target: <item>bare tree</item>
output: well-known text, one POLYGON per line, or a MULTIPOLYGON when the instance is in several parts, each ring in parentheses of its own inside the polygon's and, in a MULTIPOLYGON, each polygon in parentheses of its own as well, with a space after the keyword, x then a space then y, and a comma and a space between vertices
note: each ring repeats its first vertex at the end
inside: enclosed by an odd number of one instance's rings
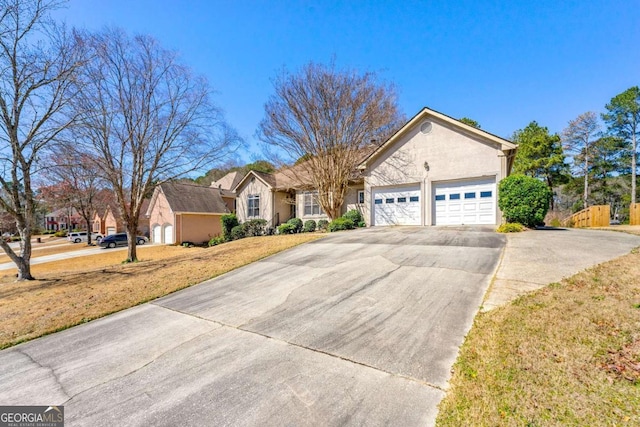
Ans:
POLYGON ((310 63, 294 75, 284 70, 274 81, 275 92, 265 105, 265 117, 259 125, 258 134, 261 140, 286 152, 291 159, 302 158, 307 160, 287 170, 296 174, 297 179, 318 190, 318 200, 325 213, 332 219, 339 217, 349 181, 358 162, 362 157, 362 148, 374 141, 383 141, 398 128, 404 118, 398 111, 396 93, 393 86, 379 83, 375 74, 369 72, 362 74, 352 71, 338 71, 333 63, 328 66, 310 63))
POLYGON ((598 121, 598 116, 593 112, 587 112, 582 114, 575 119, 570 121, 567 127, 563 131, 563 141, 565 150, 566 150, 574 155, 574 163, 578 160, 581 164, 580 169, 584 176, 584 181, 583 204, 585 210, 588 206, 589 184, 589 169, 592 156, 593 145, 599 134, 600 127, 598 121))
POLYGON ((57 26, 50 18, 50 13, 61 2, 41 0, 0 0, 0 204, 0 208, 14 219, 21 239, 19 254, 1 239, 0 246, 18 267, 18 280, 33 280, 30 268, 31 248, 31 238, 35 223, 36 202, 32 185, 34 175, 38 170, 38 162, 41 151, 72 123, 74 118, 62 114, 69 101, 76 71, 83 64, 80 50, 64 29, 57 26))
POLYGON ((101 197, 104 193, 105 182, 101 177, 97 159, 85 153, 77 151, 77 147, 68 143, 55 144, 57 153, 49 155, 47 159, 48 166, 43 174, 47 180, 47 185, 40 188, 42 196, 46 199, 64 200, 79 213, 84 220, 87 228, 87 244, 92 245, 92 223, 99 206, 105 205, 101 197), (64 153, 61 157, 60 153, 64 153))
POLYGON ((220 110, 209 101, 211 91, 205 79, 192 74, 190 69, 180 64, 176 53, 162 48, 155 39, 145 35, 130 37, 122 30, 114 29, 95 34, 85 34, 83 38, 93 58, 84 69, 80 95, 76 97, 75 110, 82 115, 81 125, 74 130, 78 142, 100 159, 98 163, 102 175, 114 190, 118 206, 127 230, 128 240, 128 261, 136 261, 136 234, 143 201, 151 192, 155 184, 206 168, 226 158, 241 141, 234 130, 227 125, 220 110))

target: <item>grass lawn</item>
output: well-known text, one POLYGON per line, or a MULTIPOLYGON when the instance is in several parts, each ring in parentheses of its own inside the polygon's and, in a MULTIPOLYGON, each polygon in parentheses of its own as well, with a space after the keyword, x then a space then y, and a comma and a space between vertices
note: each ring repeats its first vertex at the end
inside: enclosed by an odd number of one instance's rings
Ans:
POLYGON ((143 246, 138 248, 138 255, 142 262, 127 264, 120 263, 126 258, 126 251, 101 250, 99 254, 32 266, 32 272, 38 280, 15 282, 15 270, 6 270, 0 278, 0 349, 122 310, 201 282, 294 246, 320 238, 323 234, 307 233, 305 234, 257 237, 244 239, 209 248, 185 248, 178 246, 143 246))
POLYGON ((613 426, 640 425, 640 253, 635 252, 595 267, 563 281, 522 297, 511 304, 479 315, 462 348, 454 369, 450 391, 441 403, 437 426, 613 426))

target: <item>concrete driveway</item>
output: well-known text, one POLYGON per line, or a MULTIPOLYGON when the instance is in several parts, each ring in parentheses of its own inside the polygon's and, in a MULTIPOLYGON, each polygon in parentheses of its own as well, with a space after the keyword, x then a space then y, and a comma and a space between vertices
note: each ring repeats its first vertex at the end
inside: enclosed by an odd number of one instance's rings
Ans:
POLYGON ((374 228, 341 233, 293 249, 170 296, 84 325, 0 352, 0 405, 65 405, 66 425, 421 425, 432 425, 458 350, 484 297, 501 255, 506 238, 489 228, 374 228))

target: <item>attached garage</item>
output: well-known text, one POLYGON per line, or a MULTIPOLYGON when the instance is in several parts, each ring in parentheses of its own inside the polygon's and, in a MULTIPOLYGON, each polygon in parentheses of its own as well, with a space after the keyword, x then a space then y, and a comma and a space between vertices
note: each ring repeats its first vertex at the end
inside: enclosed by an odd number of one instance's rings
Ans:
POLYGON ((374 189, 372 193, 372 209, 374 213, 374 225, 380 226, 385 225, 421 225, 421 199, 419 186, 413 186, 411 187, 399 187, 379 189, 374 189))
POLYGON ((106 234, 109 235, 116 234, 116 227, 107 227, 106 230, 106 234))
POLYGON ((510 174, 517 149, 512 142, 433 110, 424 108, 383 144, 373 151, 358 167, 364 178, 365 210, 363 214, 366 224, 372 226, 399 225, 467 225, 481 224, 494 225, 501 222, 501 214, 497 202, 497 186, 501 180, 510 174))
POLYGON ((460 225, 483 224, 496 224, 496 187, 495 178, 487 179, 457 182, 433 183, 433 198, 434 214, 433 221, 434 225, 460 225))

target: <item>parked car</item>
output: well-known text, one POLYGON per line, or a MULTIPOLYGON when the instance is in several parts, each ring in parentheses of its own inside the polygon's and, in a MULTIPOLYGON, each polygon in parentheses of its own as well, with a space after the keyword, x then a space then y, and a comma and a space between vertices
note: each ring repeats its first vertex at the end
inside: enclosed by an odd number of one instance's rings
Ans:
MULTIPOLYGON (((116 234, 108 235, 101 240, 99 244, 101 247, 108 248, 114 248, 117 246, 127 246, 128 242, 126 233, 118 233, 116 234)), ((136 236, 136 241, 137 245, 144 245, 149 240, 144 236, 136 236)))
MULTIPOLYGON (((74 243, 87 242, 87 232, 72 232, 68 234, 67 239, 72 242, 74 243)), ((96 233, 92 233, 91 236, 92 241, 95 241, 99 243, 102 239, 104 237, 100 234, 96 233)))

